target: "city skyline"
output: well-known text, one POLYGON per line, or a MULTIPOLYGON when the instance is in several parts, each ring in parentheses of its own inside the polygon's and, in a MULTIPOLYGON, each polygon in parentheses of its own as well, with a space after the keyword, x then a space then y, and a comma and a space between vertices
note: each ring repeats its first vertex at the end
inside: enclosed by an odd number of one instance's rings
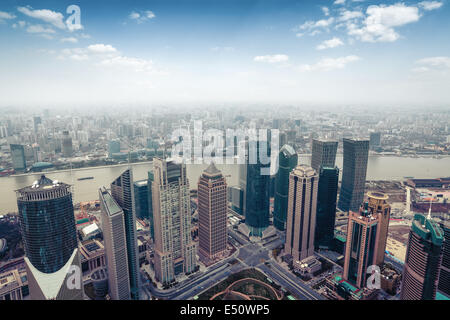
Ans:
POLYGON ((49 0, 35 4, 25 1, 6 0, 0 4, 0 41, 7 44, 0 54, 0 66, 4 71, 0 77, 2 106, 77 106, 115 104, 199 103, 246 102, 321 104, 331 106, 339 104, 415 105, 445 105, 449 102, 450 60, 447 36, 450 25, 448 17, 450 7, 446 1, 337 1, 331 0, 309 1, 195 1, 129 1, 123 2, 77 1, 81 14, 80 26, 75 28, 65 22, 72 15, 65 12, 72 2, 49 0))

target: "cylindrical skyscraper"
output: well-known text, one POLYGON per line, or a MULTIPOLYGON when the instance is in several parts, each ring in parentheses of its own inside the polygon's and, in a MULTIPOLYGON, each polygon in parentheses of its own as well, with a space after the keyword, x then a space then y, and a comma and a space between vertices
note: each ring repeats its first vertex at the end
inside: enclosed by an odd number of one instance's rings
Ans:
POLYGON ((404 267, 401 294, 401 300, 434 300, 436 296, 436 291, 438 286, 439 270, 441 265, 443 242, 443 231, 436 222, 432 220, 430 212, 427 218, 421 214, 416 214, 412 223, 404 267))
POLYGON ((295 167, 297 165, 298 159, 297 153, 295 151, 292 147, 288 145, 284 145, 281 149, 279 153, 278 164, 278 170, 276 174, 275 187, 275 196, 274 203, 273 222, 274 226, 279 230, 284 231, 286 222, 287 208, 289 188, 289 174, 295 167))
POLYGON ((72 266, 77 266, 81 271, 74 214, 70 185, 60 182, 51 180, 42 175, 40 179, 29 186, 16 191, 22 237, 26 255, 25 259, 30 289, 30 295, 32 299, 83 299, 83 288, 69 288, 66 284, 66 278, 72 274, 72 266))

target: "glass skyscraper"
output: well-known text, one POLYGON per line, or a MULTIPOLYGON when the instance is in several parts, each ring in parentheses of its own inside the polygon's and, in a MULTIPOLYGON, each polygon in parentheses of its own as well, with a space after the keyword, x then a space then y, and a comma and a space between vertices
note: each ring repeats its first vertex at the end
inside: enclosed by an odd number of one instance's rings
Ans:
POLYGON ((149 206, 148 208, 149 203, 148 196, 149 198, 148 184, 148 180, 140 180, 142 181, 138 181, 134 182, 134 193, 135 199, 136 217, 140 219, 149 219, 149 206))
POLYGON ((313 139, 312 144, 312 148, 311 167, 319 173, 320 167, 328 167, 332 168, 335 166, 335 162, 338 144, 338 142, 336 141, 327 140, 313 139))
POLYGON ((128 263, 129 274, 131 293, 131 298, 134 300, 139 300, 139 272, 138 251, 136 229, 136 219, 134 198, 133 177, 131 167, 122 173, 116 180, 111 183, 111 195, 117 203, 122 209, 124 213, 125 228, 127 245, 128 263))
POLYGON ((11 144, 10 147, 11 156, 12 160, 12 163, 14 170, 19 171, 23 171, 26 169, 26 165, 25 150, 23 145, 15 144, 11 144))
POLYGON ((249 235, 252 236, 261 237, 263 232, 269 225, 269 213, 270 199, 269 195, 270 187, 270 174, 261 174, 266 170, 270 170, 270 163, 264 164, 259 160, 260 148, 263 151, 267 150, 267 156, 270 157, 270 147, 268 141, 255 141, 251 140, 246 143, 247 154, 246 155, 245 164, 240 167, 244 170, 240 174, 241 176, 241 186, 244 191, 244 207, 245 223, 250 232, 249 235), (252 155, 258 155, 257 159, 253 159, 252 155), (245 181, 242 179, 245 175, 245 181))
POLYGON ((20 225, 26 255, 25 262, 29 279, 31 299, 83 299, 83 288, 68 290, 65 285, 65 280, 68 275, 66 269, 73 265, 78 266, 81 270, 76 231, 71 189, 70 185, 49 179, 42 175, 33 185, 25 187, 16 191, 20 225))
POLYGON ((421 214, 416 214, 412 223, 410 232, 403 273, 403 279, 401 291, 401 300, 435 300, 437 288, 438 287, 439 273, 442 258, 444 235, 443 231, 440 227, 431 217, 431 212, 427 217, 421 214))
POLYGON ((369 140, 348 139, 344 138, 343 143, 344 156, 343 157, 343 169, 342 180, 339 198, 338 207, 343 211, 358 211, 359 208, 364 199, 364 194, 367 168, 369 147, 369 140))
POLYGON ((289 191, 289 174, 295 167, 297 165, 298 159, 297 153, 295 151, 292 147, 288 145, 284 145, 280 150, 279 154, 278 163, 279 168, 276 174, 275 181, 275 197, 274 202, 273 223, 276 228, 281 231, 285 230, 286 221, 287 215, 288 197, 289 191))
POLYGON ((316 220, 315 243, 315 247, 322 247, 331 248, 333 243, 335 223, 337 194, 339 175, 339 169, 336 167, 332 168, 326 167, 321 167, 319 174, 318 196, 316 220))

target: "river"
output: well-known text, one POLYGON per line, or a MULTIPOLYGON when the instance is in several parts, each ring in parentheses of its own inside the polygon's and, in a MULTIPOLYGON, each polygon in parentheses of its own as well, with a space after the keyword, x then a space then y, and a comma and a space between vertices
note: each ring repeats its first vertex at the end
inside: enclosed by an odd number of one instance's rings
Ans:
MULTIPOLYGON (((369 156, 367 175, 367 180, 401 180, 408 176, 419 178, 434 178, 450 176, 450 157, 435 158, 427 157, 412 158, 389 156, 369 156)), ((110 183, 127 168, 127 164, 114 166, 86 168, 73 170, 50 172, 46 174, 49 178, 74 185, 74 202, 93 200, 98 198, 98 188, 102 186, 109 187, 110 183), (77 178, 93 176, 94 179, 77 181, 77 178)), ((4 177, 0 177, 0 214, 17 211, 16 197, 14 191, 25 186, 30 185, 40 177, 41 173, 33 173, 32 174, 4 177)), ((238 165, 221 165, 216 165, 226 177, 228 185, 236 185, 238 181, 238 165)), ((152 163, 132 163, 134 181, 146 179, 148 170, 152 168, 152 163)), ((202 165, 188 165, 187 174, 192 188, 195 188, 199 177, 208 164, 202 165)), ((310 164, 311 156, 301 156, 298 162, 310 164)), ((342 155, 338 155, 336 161, 337 167, 342 168, 342 155)))

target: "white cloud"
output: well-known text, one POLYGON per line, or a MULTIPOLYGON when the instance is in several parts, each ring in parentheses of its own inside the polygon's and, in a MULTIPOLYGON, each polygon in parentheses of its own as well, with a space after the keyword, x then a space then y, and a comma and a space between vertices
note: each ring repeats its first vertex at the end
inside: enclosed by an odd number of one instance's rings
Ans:
POLYGON ((254 61, 259 62, 272 63, 276 63, 285 62, 289 60, 289 58, 287 55, 281 54, 276 54, 274 55, 270 55, 258 56, 254 57, 254 61))
POLYGON ((139 12, 133 11, 129 14, 128 18, 132 20, 134 20, 139 24, 151 19, 154 19, 156 16, 153 11, 147 10, 139 12))
POLYGON ((56 32, 52 28, 42 27, 44 26, 37 24, 39 25, 31 25, 25 30, 29 33, 52 33, 52 34, 56 32))
POLYGON ((337 5, 340 4, 345 4, 345 0, 335 0, 333 4, 337 5))
POLYGON ((153 62, 150 60, 148 60, 123 56, 117 56, 112 58, 101 61, 100 65, 104 66, 115 67, 121 67, 133 70, 139 72, 145 71, 150 72, 148 71, 153 71, 153 62))
POLYGON ((321 8, 323 13, 324 13, 325 16, 329 16, 330 12, 329 8, 325 6, 322 6, 321 8))
POLYGON ((323 19, 315 21, 307 21, 302 24, 297 26, 293 28, 293 31, 296 32, 296 36, 298 37, 302 36, 306 33, 307 33, 311 36, 321 33, 321 30, 327 30, 330 25, 334 23, 335 19, 334 17, 330 17, 327 19, 323 19))
POLYGON ((77 43, 78 41, 78 39, 74 37, 66 37, 68 38, 63 38, 59 41, 64 42, 77 43))
POLYGON ((418 3, 419 7, 420 7, 427 11, 434 10, 440 8, 443 4, 442 2, 438 1, 423 1, 418 3))
POLYGON ((306 64, 299 66, 299 70, 303 72, 312 71, 329 71, 337 69, 342 69, 349 63, 354 62, 360 60, 359 56, 354 55, 350 55, 348 56, 336 58, 325 58, 321 60, 315 64, 306 64))
POLYGON ((86 48, 92 53, 99 54, 117 53, 117 49, 110 45, 100 44, 93 44, 95 45, 90 45, 86 48))
POLYGON ((367 42, 394 42, 401 36, 395 31, 394 27, 397 27, 417 21, 421 18, 418 8, 414 6, 407 6, 401 2, 396 4, 387 6, 385 5, 372 5, 367 8, 366 12, 367 16, 363 23, 363 26, 359 26, 354 23, 348 23, 348 34, 356 37, 362 41, 367 42))
POLYGON ((56 27, 60 29, 65 29, 66 27, 65 23, 63 21, 64 17, 61 13, 53 11, 46 9, 38 10, 34 10, 30 7, 28 6, 26 7, 18 7, 17 10, 22 13, 28 16, 33 18, 38 19, 51 24, 56 27))
POLYGON ((7 12, 0 11, 0 21, 3 20, 8 20, 15 19, 16 17, 16 16, 7 12))
POLYGON ((430 67, 441 68, 450 68, 450 57, 442 56, 438 56, 434 57, 424 58, 416 61, 416 64, 422 65, 430 67))
POLYGON ((326 40, 324 41, 315 48, 318 50, 322 50, 326 49, 333 48, 340 46, 344 44, 339 38, 335 37, 331 38, 333 39, 326 40))
POLYGON ((345 10, 345 9, 340 12, 340 16, 336 19, 341 22, 364 17, 364 14, 360 11, 355 11, 345 10))

